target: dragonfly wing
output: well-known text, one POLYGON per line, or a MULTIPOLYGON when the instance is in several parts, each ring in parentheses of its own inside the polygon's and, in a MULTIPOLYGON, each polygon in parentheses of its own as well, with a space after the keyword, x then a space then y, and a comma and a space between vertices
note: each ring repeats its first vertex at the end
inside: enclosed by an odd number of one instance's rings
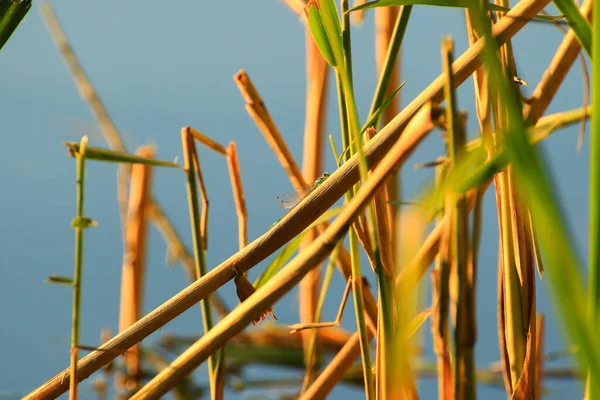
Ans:
POLYGON ((307 187, 291 191, 284 194, 276 197, 276 202, 282 207, 286 209, 292 208, 300 202, 312 189, 315 185, 307 185, 307 187))

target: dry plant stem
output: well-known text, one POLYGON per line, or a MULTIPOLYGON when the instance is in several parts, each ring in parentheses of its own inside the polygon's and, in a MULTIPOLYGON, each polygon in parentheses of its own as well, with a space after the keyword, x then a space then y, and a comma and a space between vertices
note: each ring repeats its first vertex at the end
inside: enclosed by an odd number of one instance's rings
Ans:
MULTIPOLYGON (((434 349, 437 359, 438 395, 439 400, 448 400, 452 399, 452 375, 449 348, 450 332, 448 326, 449 299, 450 249, 450 236, 449 225, 446 223, 441 231, 439 246, 439 250, 435 262, 435 268, 432 274, 432 303, 434 311, 431 325, 434 344, 434 349)), ((436 166, 436 186, 441 184, 447 169, 446 164, 436 166)))
POLYGON ((536 364, 534 380, 535 383, 533 395, 534 394, 533 400, 538 400, 542 398, 542 385, 544 374, 543 368, 544 364, 544 355, 545 323, 545 319, 542 313, 538 313, 536 320, 536 340, 535 338, 536 346, 536 364))
MULTIPOLYGON (((321 175, 323 160, 323 151, 322 146, 323 142, 324 126, 326 119, 326 102, 328 67, 327 63, 320 53, 311 36, 310 31, 307 26, 305 31, 307 84, 306 107, 304 138, 303 167, 303 175, 305 182, 314 182, 321 175)), ((316 308, 319 286, 320 268, 315 268, 306 275, 299 285, 299 309, 300 321, 306 323, 313 322, 316 308)), ((311 341, 311 332, 303 332, 304 352, 307 368, 305 381, 311 381, 314 370, 310 364, 309 345, 311 341)), ((317 231, 314 229, 308 232, 300 247, 300 251, 314 240, 317 231)))
MULTIPOLYGON (((49 2, 43 2, 40 6, 40 11, 54 42, 71 72, 75 84, 82 99, 87 102, 99 125, 110 147, 115 150, 126 151, 125 146, 115 125, 101 100, 76 57, 58 20, 49 2)), ((127 190, 127 182, 131 169, 131 164, 124 163, 118 166, 118 177, 117 190, 121 216, 121 221, 123 225, 123 231, 126 216, 127 190)))
POLYGON ((291 329, 290 333, 294 333, 309 329, 316 329, 321 328, 336 327, 340 325, 342 319, 343 313, 348 297, 352 283, 351 280, 348 280, 346 286, 345 290, 343 294, 338 313, 335 320, 330 322, 304 323, 295 324, 288 327, 291 329))
MULTIPOLYGON (((569 30, 559 46, 549 66, 544 73, 540 82, 530 98, 534 101, 524 105, 523 114, 527 122, 532 125, 544 114, 550 101, 539 101, 543 99, 552 99, 572 66, 581 50, 581 46, 572 30, 569 30)), ((581 7, 582 14, 590 21, 593 8, 593 0, 585 0, 581 7)))
MULTIPOLYGON (((375 53, 377 72, 380 75, 386 59, 399 9, 398 7, 382 7, 374 9, 375 15, 376 36, 375 39, 375 53)), ((386 187, 387 201, 396 201, 401 198, 400 191, 400 170, 395 178, 390 179, 386 187)), ((398 93, 384 111, 382 120, 384 125, 390 122, 396 116, 400 101, 400 93, 398 93)), ((390 96, 395 89, 399 85, 400 69, 400 53, 391 75, 386 92, 386 98, 390 96)), ((396 218, 398 207, 394 204, 386 203, 388 219, 388 232, 392 232, 392 225, 396 218)), ((395 251, 399 245, 396 242, 391 248, 392 254, 390 259, 395 259, 395 251)), ((382 249, 386 249, 385 244, 382 249)))
POLYGON ((238 218, 238 234, 239 250, 243 249, 247 244, 247 211, 242 183, 236 146, 235 142, 230 142, 226 152, 234 201, 236 209, 236 213, 238 218))
MULTIPOLYGON (((455 327, 454 344, 455 358, 453 374, 453 397, 457 399, 473 399, 475 395, 475 384, 473 350, 468 331, 468 321, 466 317, 466 300, 468 296, 467 277, 468 227, 466 203, 464 196, 449 192, 446 196, 446 214, 451 217, 450 251, 451 275, 456 286, 456 294, 453 300, 455 308, 455 327)), ((453 44, 452 39, 448 37, 442 41, 442 55, 443 69, 446 76, 445 95, 447 107, 446 118, 446 123, 448 127, 448 152, 452 165, 456 165, 464 153, 466 142, 466 135, 464 127, 458 115, 455 86, 451 71, 451 66, 453 58, 453 44)))
POLYGON ((131 399, 157 399, 175 385, 214 352, 226 343, 228 339, 241 331, 255 318, 294 287, 306 273, 323 261, 345 235, 352 223, 369 203, 374 194, 408 157, 423 138, 423 122, 430 121, 424 130, 429 131, 435 127, 431 119, 431 114, 438 114, 427 105, 422 110, 424 118, 413 120, 375 169, 370 179, 366 181, 350 202, 326 231, 276 275, 239 306, 172 363, 169 368, 165 369, 136 394, 131 399))
POLYGON ((292 11, 298 15, 302 15, 303 12, 306 5, 304 1, 302 0, 283 0, 283 1, 292 11))
POLYGON ((183 129, 188 130, 189 134, 196 140, 203 144, 207 147, 213 150, 222 155, 227 155, 227 151, 223 146, 195 129, 192 127, 188 126, 183 129))
MULTIPOLYGON (((299 398, 299 400, 326 399, 325 398, 343 377, 344 373, 352 366, 356 358, 360 356, 360 350, 359 337, 358 333, 354 333, 325 369, 317 377, 313 383, 299 398)), ((370 332, 368 332, 369 341, 374 335, 370 332)))
POLYGON ((244 70, 240 70, 233 78, 246 102, 245 108, 261 131, 271 148, 275 151, 280 163, 283 167, 292 181, 294 187, 299 188, 304 187, 306 182, 299 178, 302 174, 295 162, 284 141, 280 133, 272 119, 261 97, 249 77, 244 70))
MULTIPOLYGON (((145 258, 147 239, 147 220, 148 202, 150 201, 151 167, 143 164, 134 164, 131 171, 131 181, 129 201, 125 231, 125 250, 122 270, 121 295, 119 317, 119 331, 123 331, 138 320, 142 316, 145 269, 145 258)), ((139 345, 132 347, 132 352, 127 352, 124 356, 128 376, 137 388, 139 384, 140 372, 140 358, 138 353, 139 345)), ((154 150, 149 147, 143 147, 136 151, 138 155, 149 158, 154 157, 154 150)))
MULTIPOLYGON (((279 224, 239 252, 212 270, 202 279, 192 284, 143 318, 124 332, 116 336, 103 346, 104 350, 112 348, 128 348, 140 341, 235 277, 232 266, 239 272, 243 273, 264 259, 297 235, 352 187, 358 180, 358 159, 354 156, 283 218, 279 224)), ((369 165, 374 166, 389 149, 408 123, 425 103, 431 100, 439 102, 442 98, 443 77, 440 76, 414 100, 409 104, 364 147, 369 165)), ((514 35, 528 22, 515 16, 532 16, 540 11, 550 0, 523 0, 513 7, 508 17, 503 18, 493 27, 493 35, 501 44, 514 35)), ((483 39, 475 43, 454 64, 453 69, 457 85, 465 81, 480 64, 480 55, 483 48, 483 39)), ((68 390, 64 380, 69 377, 69 371, 66 369, 29 394, 24 398, 56 397, 68 390)), ((80 373, 78 379, 84 379, 117 356, 108 351, 95 351, 79 361, 80 373)), ((437 240, 430 235, 431 240, 437 244, 437 240)))
MULTIPOLYGON (((388 199, 385 188, 384 188, 375 196, 373 204, 377 223, 379 241, 381 245, 381 258, 384 273, 388 279, 392 279, 395 274, 393 270, 393 263, 394 255, 392 249, 394 246, 390 229, 390 220, 389 209, 386 203, 388 199)), ((369 127, 365 133, 368 142, 370 140, 375 136, 375 129, 369 127)), ((369 259, 374 270, 377 274, 373 254, 369 258, 369 259)), ((390 181, 394 181, 397 177, 393 177, 390 181)), ((363 246, 363 248, 365 243, 370 243, 366 240, 363 246)), ((389 187, 389 183, 385 186, 389 187)))

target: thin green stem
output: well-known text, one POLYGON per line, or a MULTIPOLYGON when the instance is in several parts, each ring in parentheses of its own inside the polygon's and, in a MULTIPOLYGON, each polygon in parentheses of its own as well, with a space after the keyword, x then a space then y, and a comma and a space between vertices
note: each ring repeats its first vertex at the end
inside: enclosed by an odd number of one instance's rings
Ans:
MULTIPOLYGON (((583 15, 573 0, 552 0, 558 10, 564 15, 571 28, 584 49, 590 58, 594 55, 592 48, 593 44, 592 31, 591 25, 583 15)), ((593 21, 597 21, 596 19, 592 19, 593 21)), ((598 35, 594 32, 594 36, 598 35)), ((595 13, 594 18, 597 16, 595 13)))
MULTIPOLYGON (((193 164, 197 164, 197 156, 193 139, 185 129, 182 133, 182 141, 184 157, 184 168, 186 173, 189 210, 191 223, 192 237, 196 275, 196 279, 199 279, 206 274, 206 268, 204 251, 203 238, 200 232, 200 213, 195 169, 193 164)), ((222 372, 221 363, 222 350, 211 356, 208 361, 211 395, 213 399, 220 398, 217 393, 217 382, 222 372)), ((200 303, 205 334, 213 327, 212 314, 210 306, 210 300, 208 296, 200 303)))
POLYGON ((31 7, 31 0, 21 1, 23 0, 0 0, 0 49, 4 46, 27 13, 31 7))
MULTIPOLYGON (((600 251, 600 197, 600 113, 600 73, 600 63, 592 62, 592 108, 590 146, 590 181, 589 185, 590 197, 589 214, 590 221, 588 267, 588 310, 593 326, 597 325, 600 307, 600 251)), ((600 54, 600 29, 594 29, 592 38, 593 54, 600 54)), ((586 398, 592 400, 600 399, 600 393, 592 393, 591 377, 588 372, 586 387, 586 398)), ((592 21, 600 21, 600 6, 595 1, 592 21)))
MULTIPOLYGON (((70 399, 77 399, 77 369, 79 338, 81 294, 81 284, 83 261, 83 231, 85 227, 81 222, 84 216, 84 189, 85 167, 85 158, 83 153, 77 153, 76 158, 76 185, 77 189, 76 196, 76 223, 73 224, 75 231, 75 249, 74 266, 72 323, 71 336, 71 363, 70 386, 70 399)), ((85 137, 82 141, 87 141, 85 137)))
MULTIPOLYGON (((403 40, 406 30, 412 9, 412 6, 402 6, 399 11, 388 48, 385 60, 379 78, 369 113, 369 116, 373 115, 377 109, 381 106, 385 99, 390 80, 392 76, 403 40)), ((372 127, 378 127, 380 119, 381 115, 373 122, 372 127)))

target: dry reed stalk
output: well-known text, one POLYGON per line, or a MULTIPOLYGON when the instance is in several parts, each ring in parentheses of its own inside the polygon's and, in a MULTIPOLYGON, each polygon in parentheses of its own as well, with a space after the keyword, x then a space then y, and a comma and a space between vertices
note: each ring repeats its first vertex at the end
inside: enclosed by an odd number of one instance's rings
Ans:
MULTIPOLYGON (((365 10, 358 10, 360 11, 353 12, 351 15, 351 19, 354 24, 359 24, 363 23, 364 19, 365 10)), ((355 0, 354 3, 353 7, 356 7, 365 3, 366 3, 366 0, 355 0)))
MULTIPOLYGON (((72 74, 72 77, 81 97, 89 106, 100 127, 107 142, 112 149, 125 152, 126 148, 117 128, 78 60, 75 55, 71 46, 49 2, 43 2, 40 6, 40 11, 55 44, 72 74)), ((131 170, 131 164, 119 164, 118 173, 117 191, 122 226, 123 232, 125 229, 125 224, 127 209, 127 186, 128 180, 131 170)))
MULTIPOLYGON (((392 36, 396 20, 398 16, 399 7, 382 7, 374 9, 375 19, 375 57, 377 74, 380 75, 386 59, 386 57, 392 36)), ((396 201, 401 198, 400 191, 400 177, 401 171, 399 171, 396 177, 390 180, 386 186, 387 198, 388 201, 396 201)), ((401 93, 398 93, 388 105, 382 116, 382 121, 384 125, 391 121, 397 114, 400 103, 400 99, 401 93)), ((388 98, 399 85, 401 54, 399 53, 397 62, 396 62, 391 74, 385 97, 388 98)), ((390 204, 386 204, 389 221, 389 233, 393 230, 393 223, 396 219, 398 208, 397 204, 390 204)), ((395 253, 398 243, 396 243, 391 247, 392 255, 392 259, 395 259, 395 253)))
POLYGON ((373 195, 389 177, 408 157, 424 137, 424 131, 428 132, 435 127, 433 121, 437 120, 438 110, 433 110, 428 103, 423 108, 419 119, 413 119, 397 141, 376 167, 371 176, 326 231, 276 275, 233 311, 180 356, 170 364, 170 368, 165 369, 134 395, 131 399, 158 399, 223 345, 233 336, 245 328, 248 324, 296 285, 306 273, 323 261, 345 235, 353 222, 372 199, 373 195))
POLYGON ((306 183, 301 177, 302 175, 300 170, 295 162, 280 133, 270 115, 261 97, 246 72, 242 69, 235 74, 234 80, 246 102, 245 108, 257 125, 263 134, 269 145, 275 153, 280 163, 292 181, 293 186, 297 188, 305 187, 306 183))
MULTIPOLYGON (((147 213, 151 190, 151 166, 136 163, 132 168, 129 202, 125 230, 125 248, 122 271, 119 331, 125 330, 139 319, 143 311, 143 300, 145 273, 145 261, 148 229, 147 225, 148 219, 147 213)), ((138 387, 140 380, 140 368, 139 345, 132 347, 133 351, 125 353, 124 358, 127 369, 127 390, 131 391, 138 387)), ((155 153, 154 148, 143 146, 135 154, 149 158, 154 157, 155 153)))
MULTIPOLYGON (((556 52, 549 66, 544 73, 538 85, 530 97, 531 101, 524 105, 523 114, 527 122, 532 125, 544 114, 551 100, 555 95, 578 55, 581 50, 581 45, 572 30, 569 30, 563 39, 556 52)), ((591 20, 593 0, 585 0, 581 7, 582 14, 589 20, 591 20)))
MULTIPOLYGON (((323 162, 323 151, 322 147, 326 116, 327 80, 329 67, 313 40, 309 29, 305 28, 307 84, 306 107, 304 139, 304 147, 302 169, 305 182, 315 182, 321 174, 323 162)), ((310 323, 314 322, 319 286, 320 268, 315 268, 304 277, 299 286, 299 315, 301 323, 310 323)), ((301 333, 304 344, 305 363, 307 367, 305 382, 311 381, 314 368, 309 361, 310 357, 308 351, 311 335, 311 331, 301 333)), ((313 241, 316 236, 317 231, 314 229, 307 233, 300 247, 300 251, 313 241)))
MULTIPOLYGON (((449 224, 443 226, 440 238, 439 250, 435 262, 435 268, 432 274, 432 306, 433 310, 431 324, 434 351, 436 355, 438 386, 438 396, 439 400, 452 400, 452 377, 449 347, 450 333, 448 326, 449 296, 450 248, 450 235, 449 224)), ((440 184, 446 173, 447 169, 445 165, 440 165, 436 167, 436 185, 440 184)))
MULTIPOLYGON (((375 20, 375 57, 377 74, 381 73, 386 57, 391 38, 400 7, 394 6, 380 7, 374 10, 375 20)), ((385 98, 390 97, 399 84, 400 68, 400 62, 396 62, 386 90, 385 98)), ((389 104, 383 114, 382 119, 384 124, 388 123, 396 116, 399 105, 399 93, 389 104)))
MULTIPOLYGON (((335 356, 324 370, 320 372, 313 383, 299 398, 299 400, 324 399, 344 376, 345 372, 349 369, 360 354, 359 334, 356 332, 350 338, 339 352, 335 356)), ((373 337, 372 332, 368 330, 368 337, 370 341, 373 337)))
MULTIPOLYGON (((390 229, 391 224, 388 205, 386 203, 388 197, 386 194, 386 188, 384 188, 378 192, 374 198, 373 204, 374 208, 375 216, 377 223, 377 234, 379 238, 382 265, 384 273, 388 279, 392 279, 396 274, 394 270, 394 254, 393 249, 395 245, 390 229)), ((374 128, 368 128, 365 134, 368 142, 375 136, 376 132, 374 128)), ((371 264, 376 275, 377 273, 375 263, 371 264)), ((395 181, 395 177, 391 177, 390 181, 395 181)), ((366 243, 370 243, 370 241, 366 239, 366 243)), ((389 182, 385 185, 388 186, 389 182)))
MULTIPOLYGON (((298 234, 329 207, 349 190, 359 179, 358 159, 354 156, 343 165, 287 215, 282 220, 278 225, 215 268, 199 281, 195 282, 151 312, 124 332, 116 336, 99 350, 91 353, 79 361, 79 380, 84 379, 116 357, 111 351, 105 351, 115 348, 129 348, 235 277, 232 266, 242 273, 254 266, 298 234)), ((415 99, 410 103, 365 146, 365 152, 370 166, 376 165, 398 137, 406 125, 422 106, 429 101, 442 101, 443 76, 439 76, 415 99)), ((523 0, 512 8, 508 16, 499 21, 492 30, 493 36, 501 43, 516 34, 527 22, 523 17, 531 17, 543 9, 550 0, 523 0)), ((481 63, 480 56, 483 48, 483 38, 475 44, 467 49, 453 65, 453 71, 458 85, 465 81, 481 63)), ((25 399, 58 396, 66 391, 68 387, 69 370, 67 368, 27 395, 25 399)), ((437 245, 437 238, 433 237, 434 231, 427 240, 437 245)))
POLYGON ((283 0, 283 1, 292 11, 298 15, 302 15, 303 12, 306 4, 303 0, 283 0))
POLYGON ((197 130, 190 126, 185 127, 185 128, 193 138, 201 143, 207 147, 213 150, 222 155, 227 155, 227 151, 223 146, 197 130))
POLYGON ((238 218, 238 234, 239 250, 243 249, 247 244, 247 211, 244 192, 241 177, 237 152, 236 143, 232 141, 229 144, 226 153, 231 182, 234 201, 236 209, 236 213, 238 218))
POLYGON ((542 313, 538 313, 536 320, 536 336, 535 340, 536 346, 536 366, 535 368, 536 374, 533 378, 535 383, 533 394, 533 400, 538 400, 542 398, 542 385, 544 374, 544 355, 543 351, 544 349, 545 329, 544 331, 545 323, 545 319, 542 313))

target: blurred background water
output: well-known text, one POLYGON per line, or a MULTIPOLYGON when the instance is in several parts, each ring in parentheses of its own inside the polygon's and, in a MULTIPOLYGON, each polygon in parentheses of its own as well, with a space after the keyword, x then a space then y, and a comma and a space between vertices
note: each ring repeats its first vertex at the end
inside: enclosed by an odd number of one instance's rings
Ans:
MULTIPOLYGON (((222 144, 237 141, 248 212, 249 240, 259 237, 285 212, 274 201, 276 196, 291 189, 288 179, 248 114, 231 76, 243 67, 249 73, 297 161, 301 159, 305 100, 304 28, 299 19, 280 1, 181 1, 174 4, 156 1, 102 2, 64 0, 51 2, 75 51, 131 150, 148 143, 158 146, 158 157, 166 160, 181 159, 180 127, 191 125, 222 144)), ((69 223, 75 212, 75 164, 62 146, 62 140, 78 140, 85 133, 93 145, 106 146, 86 104, 81 100, 41 18, 37 2, 0 54, 0 126, 2 130, 0 181, 0 308, 5 322, 1 331, 0 398, 19 398, 68 366, 72 292, 68 288, 43 283, 50 274, 72 275, 74 233, 69 223)), ((99 227, 86 231, 83 287, 81 343, 95 345, 104 326, 117 331, 122 248, 116 190, 116 166, 108 164, 88 163, 85 213, 99 222, 99 227)), ((443 35, 453 35, 457 55, 467 48, 463 11, 417 6, 413 11, 402 50, 402 78, 408 80, 400 95, 404 105, 441 73, 440 42, 443 35)), ((586 259, 588 152, 586 139, 581 153, 576 153, 577 127, 557 132, 537 148, 543 150, 582 261, 586 259)), ((477 365, 483 367, 499 359, 496 310, 498 237, 493 192, 489 189, 484 204, 484 228, 477 285, 478 340, 476 349, 477 365)), ((225 159, 201 147, 200 155, 210 202, 208 268, 216 266, 237 250, 237 223, 225 159)), ((527 93, 534 89, 563 35, 555 27, 530 24, 514 40, 519 77, 531 83, 527 93)), ((152 228, 148 256, 145 307, 146 313, 180 291, 188 283, 182 269, 165 265, 165 246, 159 234, 152 228)), ((353 56, 356 95, 361 119, 365 119, 376 83, 373 40, 373 15, 369 11, 363 25, 353 28, 353 56)), ((180 171, 155 169, 154 193, 189 245, 190 239, 184 176, 180 171)), ((408 200, 431 176, 431 171, 414 169, 413 164, 432 160, 444 150, 439 135, 433 135, 420 147, 403 169, 404 199, 408 200)), ((538 311, 546 313, 546 352, 561 350, 566 346, 544 280, 538 280, 538 311)), ((580 68, 575 66, 547 112, 580 107, 583 94, 580 68)), ((162 329, 196 336, 203 329, 196 306, 162 329)), ((276 304, 275 311, 282 325, 298 322, 297 290, 276 304)), ((580 384, 572 381, 545 382, 552 398, 581 398, 580 384)), ((460 88, 458 104, 469 112, 470 134, 477 132, 471 80, 460 88)), ((323 320, 333 320, 344 284, 336 274, 323 320)), ((334 85, 330 88, 327 132, 340 137, 334 85)), ((361 391, 339 385, 329 398, 364 399, 361 391)), ((422 399, 436 397, 435 380, 419 381, 422 399)), ((505 391, 479 386, 479 398, 502 399, 505 391)), ((219 290, 233 308, 237 302, 232 282, 219 290)), ((349 330, 356 329, 351 299, 342 325, 349 330)), ((433 359, 428 323, 424 328, 426 355, 433 359)), ((89 379, 81 384, 83 398, 92 398, 89 379)), ((294 372, 268 370, 269 376, 296 376, 294 372)), ((267 264, 266 260, 249 273, 253 280, 267 264)), ((335 165, 328 152, 326 168, 330 173, 335 165)), ((247 394, 227 393, 227 399, 246 398, 247 394)), ((197 381, 205 382, 205 366, 197 374, 197 381)), ((248 376, 264 377, 265 371, 259 368, 248 376)))

